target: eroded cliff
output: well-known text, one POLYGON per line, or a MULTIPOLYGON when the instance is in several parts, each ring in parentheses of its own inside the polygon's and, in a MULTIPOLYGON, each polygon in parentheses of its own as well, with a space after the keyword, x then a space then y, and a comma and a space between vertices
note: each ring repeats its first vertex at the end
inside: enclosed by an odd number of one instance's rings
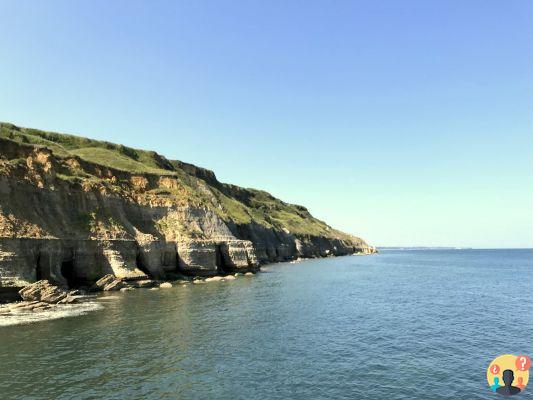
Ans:
POLYGON ((285 203, 262 191, 242 188, 219 182, 213 172, 182 162, 169 160, 155 153, 73 136, 22 128, 6 123, 0 123, 0 287, 22 287, 41 278, 71 286, 89 284, 110 273, 118 277, 135 279, 147 276, 162 278, 174 273, 207 276, 239 271, 256 271, 261 263, 288 260, 300 257, 316 257, 374 251, 362 239, 337 231, 313 217, 304 207, 285 203))

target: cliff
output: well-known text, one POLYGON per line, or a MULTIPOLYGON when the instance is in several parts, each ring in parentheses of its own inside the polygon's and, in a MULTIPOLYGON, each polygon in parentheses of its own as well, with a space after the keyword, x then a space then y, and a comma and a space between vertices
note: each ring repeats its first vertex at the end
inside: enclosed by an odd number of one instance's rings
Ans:
POLYGON ((0 123, 0 288, 21 287, 40 279, 44 279, 70 286, 89 284, 109 273, 128 280, 146 277, 164 278, 175 273, 202 276, 209 276, 239 271, 256 271, 261 263, 289 260, 298 258, 373 252, 372 248, 359 238, 335 230, 320 220, 313 218, 306 208, 286 203, 263 191, 243 188, 219 182, 213 172, 181 161, 168 160, 156 153, 84 138, 18 127, 7 123, 0 123))

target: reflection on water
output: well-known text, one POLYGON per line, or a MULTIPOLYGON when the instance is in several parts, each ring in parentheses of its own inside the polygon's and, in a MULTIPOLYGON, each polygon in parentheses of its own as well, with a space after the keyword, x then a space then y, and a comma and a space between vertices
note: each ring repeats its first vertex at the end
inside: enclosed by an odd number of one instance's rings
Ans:
MULTIPOLYGON (((78 317, 0 328, 0 383, 2 398, 15 399, 298 399, 493 399, 484 379, 486 364, 499 353, 532 353, 533 321, 531 308, 533 275, 533 251, 510 251, 467 251, 385 252, 377 256, 336 258, 267 266, 268 272, 255 277, 154 291, 141 290, 105 295, 98 303, 103 308, 78 317)), ((520 398, 531 398, 527 390, 520 398)))

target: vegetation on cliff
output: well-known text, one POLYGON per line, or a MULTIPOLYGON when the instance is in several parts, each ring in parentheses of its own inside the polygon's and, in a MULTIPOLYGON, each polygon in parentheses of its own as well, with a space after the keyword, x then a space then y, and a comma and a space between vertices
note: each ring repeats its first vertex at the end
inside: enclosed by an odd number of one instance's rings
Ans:
MULTIPOLYGON (((41 149, 50 155, 43 161, 55 164, 56 172, 54 178, 72 185, 99 185, 107 191, 121 194, 135 192, 137 201, 152 203, 162 203, 203 207, 212 211, 225 221, 237 225, 256 224, 265 228, 301 236, 309 235, 353 241, 359 239, 330 228, 327 224, 313 217, 305 207, 286 203, 261 190, 247 189, 219 182, 211 171, 179 161, 169 160, 155 152, 135 149, 121 145, 76 136, 19 127, 8 123, 0 123, 0 138, 3 142, 0 154, 4 161, 0 165, 0 169, 25 167, 28 162, 24 148, 28 151, 41 149), (18 147, 18 151, 6 151, 8 142, 18 147), (120 175, 125 172, 129 178, 120 175)), ((94 230, 99 227, 92 215, 80 215, 76 222, 94 230)), ((163 219, 158 224, 166 224, 163 219)), ((195 232, 187 232, 193 237, 195 232)), ((178 229, 189 229, 182 226, 178 229)))

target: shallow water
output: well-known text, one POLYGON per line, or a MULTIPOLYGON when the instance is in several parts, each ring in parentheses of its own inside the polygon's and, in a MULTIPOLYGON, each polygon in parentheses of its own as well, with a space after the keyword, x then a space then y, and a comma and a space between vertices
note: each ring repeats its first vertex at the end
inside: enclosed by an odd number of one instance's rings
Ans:
MULTIPOLYGON (((103 308, 81 316, 0 328, 0 397, 8 399, 464 399, 494 399, 485 382, 485 369, 495 356, 506 353, 533 355, 533 250, 448 250, 444 251, 387 251, 375 256, 330 258, 293 264, 271 265, 255 277, 154 291, 142 290, 114 294, 99 303, 103 308)), ((516 398, 532 398, 533 385, 516 398)))

